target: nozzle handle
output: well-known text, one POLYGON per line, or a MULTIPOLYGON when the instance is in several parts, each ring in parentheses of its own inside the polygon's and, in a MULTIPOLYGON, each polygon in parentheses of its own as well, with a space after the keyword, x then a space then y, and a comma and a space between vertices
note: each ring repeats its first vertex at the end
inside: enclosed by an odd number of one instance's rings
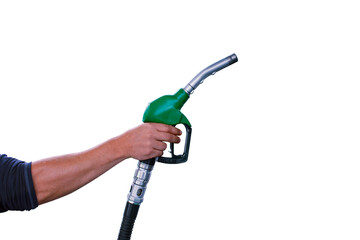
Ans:
POLYGON ((174 150, 174 143, 170 143, 171 157, 158 157, 158 162, 170 164, 174 164, 183 163, 187 161, 188 159, 189 151, 191 136, 192 129, 189 125, 185 124, 182 124, 185 126, 186 130, 186 138, 184 146, 184 150, 183 154, 179 155, 175 155, 174 150))
POLYGON ((206 78, 211 75, 214 75, 216 72, 221 70, 229 66, 238 61, 236 54, 233 54, 229 56, 216 62, 204 69, 195 76, 183 89, 190 95, 204 80, 206 78))

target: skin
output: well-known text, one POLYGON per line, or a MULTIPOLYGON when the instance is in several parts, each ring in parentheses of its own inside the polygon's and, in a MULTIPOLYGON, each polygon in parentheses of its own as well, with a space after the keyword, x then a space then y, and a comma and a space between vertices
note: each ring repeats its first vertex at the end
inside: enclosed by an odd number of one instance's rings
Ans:
POLYGON ((53 157, 33 162, 31 170, 36 194, 39 205, 51 201, 69 194, 85 185, 101 175, 122 161, 128 158, 132 158, 140 160, 144 160, 160 156, 162 155, 167 146, 165 142, 179 143, 181 132, 180 130, 172 126, 156 123, 145 123, 141 125, 107 141, 97 146, 82 152, 53 157))

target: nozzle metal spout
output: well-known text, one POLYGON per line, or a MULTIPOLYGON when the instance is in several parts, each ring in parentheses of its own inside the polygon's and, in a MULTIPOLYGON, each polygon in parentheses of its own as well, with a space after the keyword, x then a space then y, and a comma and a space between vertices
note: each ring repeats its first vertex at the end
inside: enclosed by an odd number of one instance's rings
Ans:
POLYGON ((234 63, 238 61, 236 54, 233 54, 211 65, 204 69, 200 72, 183 88, 185 92, 186 92, 190 95, 204 80, 206 78, 211 75, 213 75, 218 71, 229 66, 234 63))
POLYGON ((237 62, 238 60, 237 56, 235 55, 237 54, 233 54, 229 56, 230 58, 230 64, 228 65, 230 65, 237 62))

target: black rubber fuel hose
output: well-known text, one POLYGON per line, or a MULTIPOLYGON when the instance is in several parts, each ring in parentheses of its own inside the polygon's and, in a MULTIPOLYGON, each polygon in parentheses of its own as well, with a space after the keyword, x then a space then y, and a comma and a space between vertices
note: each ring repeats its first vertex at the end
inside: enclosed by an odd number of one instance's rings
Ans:
POLYGON ((136 205, 129 202, 127 202, 124 212, 122 224, 121 223, 120 231, 118 236, 118 240, 130 240, 133 228, 137 215, 140 205, 136 205))

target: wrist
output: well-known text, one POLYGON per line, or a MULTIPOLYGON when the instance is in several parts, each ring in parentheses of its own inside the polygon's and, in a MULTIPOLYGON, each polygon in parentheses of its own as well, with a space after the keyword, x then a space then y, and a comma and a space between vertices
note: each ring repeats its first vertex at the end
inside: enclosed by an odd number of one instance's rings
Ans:
POLYGON ((105 143, 107 151, 111 154, 113 161, 116 161, 114 162, 118 163, 130 157, 127 150, 126 143, 123 138, 123 136, 119 136, 112 139, 111 139, 105 143))

